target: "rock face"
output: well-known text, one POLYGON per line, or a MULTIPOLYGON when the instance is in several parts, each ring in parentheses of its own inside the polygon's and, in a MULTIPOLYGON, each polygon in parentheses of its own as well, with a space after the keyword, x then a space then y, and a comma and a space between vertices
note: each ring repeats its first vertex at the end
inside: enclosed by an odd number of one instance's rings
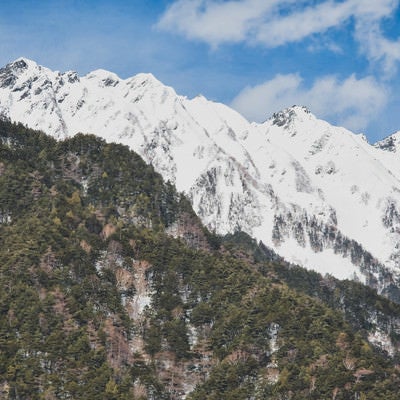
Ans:
POLYGON ((400 158, 398 154, 398 133, 372 146, 363 137, 318 119, 305 108, 295 106, 275 114, 263 124, 251 123, 227 106, 209 101, 200 96, 190 99, 177 95, 173 89, 165 86, 150 74, 140 74, 128 79, 122 79, 110 72, 98 70, 80 78, 75 72, 54 72, 26 59, 20 59, 0 69, 0 115, 60 138, 71 136, 79 132, 96 134, 108 140, 126 144, 138 153, 160 173, 188 195, 196 212, 210 229, 222 234, 242 230, 262 241, 288 261, 341 278, 359 279, 382 291, 400 284, 400 158))

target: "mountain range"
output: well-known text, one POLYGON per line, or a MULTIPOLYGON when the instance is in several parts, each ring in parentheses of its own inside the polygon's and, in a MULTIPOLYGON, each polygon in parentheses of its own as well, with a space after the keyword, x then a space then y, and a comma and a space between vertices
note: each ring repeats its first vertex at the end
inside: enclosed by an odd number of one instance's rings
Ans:
POLYGON ((261 124, 251 123, 233 109, 200 96, 191 99, 178 95, 150 74, 139 74, 124 80, 112 72, 97 70, 82 77, 72 71, 63 73, 51 70, 22 57, 0 69, 0 114, 2 118, 21 123, 30 128, 41 130, 58 139, 68 138, 80 132, 98 135, 107 141, 128 145, 168 181, 188 196, 196 213, 210 230, 220 234, 243 231, 260 241, 288 262, 342 279, 353 279, 369 285, 395 300, 400 301, 400 156, 400 133, 396 133, 377 143, 370 145, 363 134, 356 134, 317 118, 305 107, 293 106, 275 114, 261 124))

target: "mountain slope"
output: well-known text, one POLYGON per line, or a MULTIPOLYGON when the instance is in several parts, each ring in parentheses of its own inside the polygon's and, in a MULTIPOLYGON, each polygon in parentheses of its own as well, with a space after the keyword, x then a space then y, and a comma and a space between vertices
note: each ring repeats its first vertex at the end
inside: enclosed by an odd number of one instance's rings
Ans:
POLYGON ((202 226, 185 198, 125 146, 108 143, 94 136, 78 135, 59 142, 44 134, 0 120, 0 309, 0 398, 13 400, 22 399, 40 400, 61 398, 122 400, 133 399, 277 399, 367 398, 397 400, 399 383, 400 313, 398 306, 358 283, 337 281, 291 266, 271 262, 269 251, 243 233, 220 238, 212 235, 202 226), (375 349, 368 341, 378 344, 375 349))
POLYGON ((78 132, 93 133, 111 141, 126 144, 138 153, 160 173, 188 195, 196 212, 207 226, 219 234, 242 230, 262 241, 287 260, 341 278, 358 279, 384 292, 392 285, 399 285, 400 199, 400 160, 397 154, 369 144, 360 136, 317 119, 304 108, 294 107, 278 113, 263 124, 251 124, 236 112, 221 104, 211 102, 200 96, 193 99, 178 96, 173 89, 163 85, 150 74, 140 74, 124 80, 109 71, 97 70, 81 78, 74 72, 61 73, 52 71, 25 59, 19 59, 0 70, 0 114, 14 121, 20 121, 32 128, 41 129, 57 138, 73 136, 78 132))

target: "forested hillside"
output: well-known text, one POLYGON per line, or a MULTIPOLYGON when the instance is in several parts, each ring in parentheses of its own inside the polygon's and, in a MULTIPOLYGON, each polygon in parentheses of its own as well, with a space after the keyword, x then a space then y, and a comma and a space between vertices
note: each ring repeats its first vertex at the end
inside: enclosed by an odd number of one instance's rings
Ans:
POLYGON ((265 247, 241 233, 221 238, 207 231, 193 212, 187 199, 125 146, 107 143, 95 136, 81 135, 59 142, 41 133, 1 120, 0 132, 0 399, 184 399, 316 399, 397 399, 400 382, 399 354, 400 330, 400 307, 363 285, 322 276, 285 263, 265 247))

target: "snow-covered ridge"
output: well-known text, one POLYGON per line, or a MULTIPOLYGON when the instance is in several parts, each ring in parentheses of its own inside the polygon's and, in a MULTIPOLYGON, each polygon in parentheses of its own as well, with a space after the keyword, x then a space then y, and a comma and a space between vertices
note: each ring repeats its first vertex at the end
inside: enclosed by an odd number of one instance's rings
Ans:
POLYGON ((0 115, 60 138, 70 136, 80 132, 96 134, 108 140, 128 145, 190 197, 194 208, 207 226, 221 234, 241 229, 261 240, 287 260, 341 278, 355 278, 367 282, 381 290, 398 281, 400 273, 400 158, 397 152, 400 142, 398 133, 372 147, 363 137, 318 119, 307 108, 294 106, 275 114, 262 124, 250 123, 237 112, 222 104, 211 102, 201 96, 191 99, 177 95, 172 88, 165 86, 150 74, 140 74, 124 80, 112 72, 97 70, 82 77, 71 71, 63 73, 53 71, 22 58, 0 69, 0 115))
POLYGON ((378 142, 373 145, 377 148, 381 148, 380 149, 392 152, 398 152, 400 148, 400 131, 398 131, 393 134, 378 142))

